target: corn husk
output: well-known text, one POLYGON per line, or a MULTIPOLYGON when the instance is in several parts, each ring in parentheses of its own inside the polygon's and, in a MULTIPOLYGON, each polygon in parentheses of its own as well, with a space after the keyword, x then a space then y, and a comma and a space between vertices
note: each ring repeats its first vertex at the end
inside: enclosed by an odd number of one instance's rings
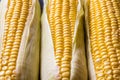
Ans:
MULTIPOLYGON (((83 21, 83 17, 84 13, 82 7, 81 9, 81 5, 80 0, 78 2, 77 13, 75 27, 74 36, 72 44, 73 45, 72 48, 72 56, 71 65, 70 80, 87 80, 88 77, 87 72, 86 62, 85 53, 84 38, 83 21)), ((42 22, 42 31, 41 48, 41 80, 58 80, 59 69, 57 65, 56 64, 54 54, 54 48, 51 34, 49 22, 48 23, 47 10, 48 0, 44 0, 44 7, 42 17, 41 24, 42 22)))
POLYGON ((88 11, 89 0, 82 0, 82 4, 84 8, 85 16, 85 22, 86 26, 85 24, 86 36, 86 45, 87 55, 88 69, 89 76, 89 80, 96 80, 96 76, 94 68, 94 66, 91 53, 90 41, 89 30, 89 24, 88 23, 89 21, 88 16, 89 18, 88 14, 89 16, 88 11))
MULTIPOLYGON (((39 1, 37 0, 32 0, 32 5, 29 11, 29 13, 27 19, 25 23, 25 25, 22 37, 20 46, 18 54, 18 57, 16 63, 16 80, 38 80, 39 76, 38 73, 39 75, 39 61, 40 45, 40 8, 39 1)), ((2 12, 0 16, 1 16, 0 19, 1 23, 0 21, 0 42, 2 41, 4 31, 5 17, 6 12, 8 7, 7 6, 8 0, 2 0, 1 5, 2 3, 1 9, 2 7, 1 12, 2 12)), ((2 44, 0 43, 0 50, 1 52, 1 48, 2 44)))

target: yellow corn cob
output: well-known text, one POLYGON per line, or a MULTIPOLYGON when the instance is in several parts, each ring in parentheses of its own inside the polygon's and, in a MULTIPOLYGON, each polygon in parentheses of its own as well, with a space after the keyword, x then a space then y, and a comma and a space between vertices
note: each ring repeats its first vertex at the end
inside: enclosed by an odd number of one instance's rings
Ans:
POLYGON ((99 80, 119 80, 120 78, 120 34, 119 36, 120 32, 120 6, 119 8, 120 1, 118 0, 90 0, 89 3, 89 24, 90 40, 92 56, 93 61, 94 65, 94 67, 96 75, 96 79, 99 80))
POLYGON ((70 78, 71 59, 72 53, 71 55, 72 49, 72 38, 74 33, 74 29, 76 17, 77 9, 77 2, 78 4, 77 0, 49 0, 49 4, 48 6, 50 7, 48 11, 49 22, 51 30, 52 37, 54 45, 54 50, 56 63, 59 67, 59 71, 60 79, 63 80, 69 80, 70 78))
MULTIPOLYGON (((17 55, 19 55, 23 53, 18 53, 22 50, 20 50, 22 42, 21 44, 21 42, 23 38, 23 32, 25 36, 26 33, 24 31, 25 26, 26 28, 26 22, 27 24, 27 28, 30 24, 30 22, 28 26, 28 17, 31 13, 31 10, 30 12, 32 5, 32 0, 9 0, 7 1, 8 0, 2 2, 5 3, 7 2, 7 7, 5 14, 1 14, 5 16, 5 20, 4 25, 0 26, 4 28, 3 37, 0 48, 1 52, 0 50, 0 80, 15 80, 28 79, 24 77, 20 78, 17 77, 19 73, 19 77, 21 77, 20 71, 17 69, 19 68, 18 64, 22 65, 24 65, 16 62, 18 61, 23 62, 17 59, 21 57, 17 55)), ((3 4, 3 7, 6 7, 6 5, 3 4)), ((23 52, 25 54, 24 56, 28 53, 23 52)), ((26 40, 28 36, 26 34, 26 40)), ((0 36, 2 33, 1 31, 0 36)), ((31 54, 30 52, 29 55, 31 54)), ((20 55, 22 56, 24 55, 20 55)), ((35 79, 34 77, 33 79, 35 79)), ((32 18, 32 15, 31 16, 32 18)), ((26 29, 25 30, 26 32, 26 29)))
POLYGON ((0 65, 1 63, 0 78, 4 79, 2 80, 6 79, 16 79, 16 78, 15 74, 16 75, 14 71, 15 71, 16 62, 18 54, 20 44, 22 35, 26 20, 28 14, 29 4, 27 0, 26 1, 18 0, 10 0, 8 3, 8 9, 6 14, 5 23, 5 29, 3 39, 3 41, 2 46, 3 44, 1 55, 1 60, 0 65))

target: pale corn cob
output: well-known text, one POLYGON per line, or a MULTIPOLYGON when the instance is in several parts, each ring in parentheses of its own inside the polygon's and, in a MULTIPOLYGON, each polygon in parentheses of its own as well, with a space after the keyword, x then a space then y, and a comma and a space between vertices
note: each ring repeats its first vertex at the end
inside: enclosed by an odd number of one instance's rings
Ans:
POLYGON ((89 7, 88 11, 89 15, 89 31, 90 41, 91 51, 94 67, 96 76, 93 77, 97 77, 93 79, 96 80, 119 80, 120 78, 120 34, 120 28, 119 30, 120 24, 120 5, 119 7, 120 1, 118 0, 90 0, 89 3, 89 7))
MULTIPOLYGON (((32 80, 30 79, 34 80, 38 79, 38 76, 35 74, 38 74, 38 70, 32 77, 31 71, 32 73, 34 69, 27 67, 27 62, 25 61, 23 62, 22 60, 27 60, 25 59, 31 60, 32 58, 24 58, 24 56, 29 55, 27 54, 31 55, 32 53, 27 46, 28 44, 32 46, 30 40, 28 43, 27 39, 29 36, 30 35, 32 36, 30 32, 26 34, 26 32, 30 31, 26 29, 30 29, 31 25, 34 27, 32 24, 33 24, 34 16, 31 12, 34 11, 35 15, 36 13, 35 10, 32 9, 33 7, 35 8, 36 1, 34 0, 2 0, 3 5, 1 6, 6 8, 4 9, 6 10, 2 10, 2 12, 5 12, 1 14, 3 20, 0 25, 1 28, 0 32, 0 36, 2 36, 0 48, 0 80, 32 80), (29 68, 30 74, 26 73, 28 69, 24 70, 23 67, 25 68, 29 68), (24 42, 24 47, 22 46, 24 42), (27 78, 30 76, 31 76, 31 78, 27 78), (22 53, 20 52, 23 51, 22 53), (20 74, 23 73, 25 74, 20 74), (34 1, 34 5, 33 3, 34 1), (30 18, 31 17, 33 18, 30 18), (21 72, 22 71, 24 72, 21 72)), ((35 66, 38 65, 38 56, 36 61, 35 66)), ((39 20, 36 22, 37 24, 37 26, 39 26, 39 21, 40 19, 36 19, 39 20)), ((36 36, 36 33, 31 33, 33 34, 36 36)), ((37 46, 33 46, 39 48, 38 44, 37 46)), ((40 40, 37 38, 32 38, 35 39, 40 40)), ((33 44, 37 44, 34 42, 33 40, 33 44)), ((36 54, 39 55, 39 52, 38 53, 34 53, 36 54)), ((38 48, 37 51, 39 51, 40 50, 38 48)), ((39 30, 38 27, 36 28, 39 30)), ((38 11, 37 15, 39 13, 38 11)), ((37 67, 36 67, 37 69, 39 68, 37 67)), ((39 42, 38 40, 38 42, 37 45, 39 42)), ((31 64, 30 62, 29 64, 31 64)), ((38 4, 37 5, 38 7, 38 4)), ((38 34, 38 31, 37 32, 38 34)), ((31 66, 32 68, 32 65, 31 66)))
POLYGON ((78 27, 81 28, 80 32, 82 29, 82 25, 77 25, 79 24, 78 22, 76 27, 76 19, 79 23, 79 19, 81 18, 82 14, 83 13, 78 12, 77 11, 78 3, 80 6, 80 1, 78 0, 44 0, 45 3, 44 10, 42 18, 42 37, 42 43, 46 43, 44 44, 42 44, 42 67, 41 71, 42 69, 41 77, 42 75, 42 80, 49 80, 47 79, 54 80, 77 80, 82 79, 86 80, 87 78, 86 73, 87 75, 85 68, 86 68, 86 64, 84 65, 84 69, 83 68, 83 64, 82 67, 80 67, 81 63, 82 62, 78 62, 80 58, 80 56, 78 59, 79 54, 82 53, 83 53, 83 63, 85 62, 84 50, 84 45, 81 44, 81 43, 84 39, 83 36, 82 36, 83 40, 81 40, 80 45, 79 44, 80 43, 76 41, 79 39, 80 39, 80 37, 77 40, 76 38, 77 35, 80 36, 83 35, 82 31, 81 34, 82 35, 78 35, 78 27), (85 76, 84 78, 79 74, 76 73, 80 73, 81 69, 80 71, 78 70, 77 72, 78 67, 84 70, 82 70, 84 72, 85 76), (76 52, 78 48, 78 44, 79 46, 79 48, 80 48, 76 54, 76 52), (56 70, 52 72, 49 72, 49 70, 56 70), (78 16, 78 20, 77 17, 77 13, 81 15, 78 16), (46 70, 45 66, 49 66, 46 70), (49 41, 48 45, 45 44, 49 41), (76 59, 75 56, 75 55, 78 55, 76 59), (83 47, 81 51, 81 46, 83 47), (46 46, 46 50, 45 47, 45 45, 46 46), (78 64, 76 63, 77 61, 78 63, 78 64), (45 75, 45 72, 47 74, 45 75), (51 75, 48 74, 52 73, 51 74, 51 75), (47 19, 46 17, 47 14, 47 19), (51 42, 52 39, 52 44, 51 42), (54 47, 54 52, 53 50, 54 47), (48 23, 47 21, 48 19, 48 23), (48 41, 46 41, 47 39, 48 41), (55 59, 55 63, 54 62, 55 59), (79 52, 80 51, 82 52, 79 52), (54 66, 55 65, 55 68, 54 66), (48 69, 48 72, 47 71, 48 69))

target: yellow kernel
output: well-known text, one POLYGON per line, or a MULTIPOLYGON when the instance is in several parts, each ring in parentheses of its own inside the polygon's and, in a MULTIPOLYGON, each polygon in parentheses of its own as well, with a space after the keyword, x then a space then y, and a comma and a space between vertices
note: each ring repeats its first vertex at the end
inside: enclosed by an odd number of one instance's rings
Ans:
POLYGON ((120 69, 114 69, 113 72, 113 74, 119 74, 120 73, 120 69))
POLYGON ((4 73, 7 75, 11 75, 12 73, 12 71, 10 70, 8 70, 4 73))
POLYGON ((68 68, 70 67, 70 64, 62 64, 61 67, 68 68))
POLYGON ((15 66, 9 66, 8 69, 11 70, 15 69, 15 66))
POLYGON ((64 57, 63 59, 62 57, 62 61, 66 61, 66 60, 70 61, 71 59, 72 58, 68 58, 64 57))
POLYGON ((112 70, 110 69, 107 70, 106 68, 105 73, 105 74, 109 74, 107 75, 112 74, 112 70))
POLYGON ((8 66, 15 66, 16 64, 16 62, 10 62, 9 61, 8 66))
POLYGON ((62 75, 62 77, 69 77, 70 75, 70 73, 68 72, 63 72, 62 75))
POLYGON ((16 58, 11 58, 10 57, 9 62, 16 62, 16 58))
POLYGON ((2 60, 8 60, 9 58, 9 56, 4 56, 3 55, 2 60))
POLYGON ((10 55, 10 58, 17 58, 17 55, 10 55))
POLYGON ((3 66, 2 69, 4 71, 6 71, 8 67, 7 66, 3 66))
POLYGON ((11 55, 17 55, 19 53, 16 51, 12 52, 11 51, 11 55))
POLYGON ((5 75, 5 71, 0 71, 0 76, 4 76, 5 75))
POLYGON ((17 48, 13 48, 12 51, 17 51, 17 53, 19 49, 17 48))
POLYGON ((112 74, 110 74, 105 78, 108 80, 113 80, 112 74))
POLYGON ((7 60, 3 60, 2 63, 2 65, 7 65, 8 63, 8 61, 7 60))
POLYGON ((5 80, 11 80, 11 77, 8 75, 6 75, 5 78, 5 80))
POLYGON ((9 56, 10 54, 10 52, 6 52, 2 55, 5 56, 9 56))
POLYGON ((98 73, 97 76, 100 77, 104 76, 104 73, 98 73))
POLYGON ((118 80, 120 79, 120 78, 119 74, 113 74, 113 78, 114 78, 118 80))
POLYGON ((61 62, 61 60, 60 59, 56 59, 55 58, 56 62, 61 62))
POLYGON ((69 61, 65 60, 67 61, 62 61, 62 64, 69 64, 71 62, 69 61))
POLYGON ((70 68, 61 68, 61 72, 65 72, 70 71, 70 68))

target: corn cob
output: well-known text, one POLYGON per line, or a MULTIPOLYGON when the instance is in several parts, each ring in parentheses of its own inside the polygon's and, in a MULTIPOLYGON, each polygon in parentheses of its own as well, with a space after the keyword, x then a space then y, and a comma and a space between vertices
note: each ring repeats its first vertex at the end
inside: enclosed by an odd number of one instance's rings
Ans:
POLYGON ((120 79, 120 28, 120 5, 119 7, 120 1, 118 0, 89 0, 88 12, 89 14, 89 31, 90 41, 91 53, 94 66, 95 72, 95 77, 94 79, 92 78, 91 80, 118 80, 120 79))
MULTIPOLYGON (((39 6, 40 5, 35 3, 38 1, 32 0, 2 0, 2 7, 5 7, 5 10, 2 10, 3 13, 1 15, 3 16, 1 17, 3 21, 1 21, 0 28, 0 36, 2 36, 1 40, 0 51, 0 80, 32 80, 30 79, 34 80, 38 79, 38 75, 37 77, 38 71, 37 72, 33 74, 35 75, 31 74, 32 71, 33 73, 35 69, 34 69, 27 67, 27 64, 32 66, 32 64, 30 63, 28 64, 27 60, 29 60, 33 59, 33 61, 35 61, 34 57, 29 59, 29 58, 24 56, 29 55, 29 57, 33 55, 33 52, 29 52, 30 50, 29 48, 32 46, 36 47, 40 48, 39 47, 38 45, 34 46, 34 44, 38 44, 40 42, 37 43, 33 41, 32 43, 32 45, 30 40, 28 41, 27 39, 29 38, 35 40, 33 39, 39 40, 39 38, 29 37, 33 35, 30 34, 32 33, 25 33, 28 32, 31 30, 31 26, 34 29, 38 29, 38 31, 36 31, 38 34, 39 28, 39 21, 41 19, 37 19, 38 21, 35 23, 38 25, 33 26, 33 22, 35 18, 34 16, 35 14, 39 14, 39 12, 36 13, 36 6, 37 4, 37 8, 39 6), (23 44, 24 42, 24 46, 23 48, 23 44), (30 71, 28 74, 28 70, 30 71), (32 13, 33 11, 34 13, 34 14, 32 13), (37 27, 37 28, 34 27, 38 26, 37 27), (29 45, 30 47, 27 46, 29 45), (23 69, 25 68, 26 70, 23 69), (34 7, 35 9, 33 9, 34 7), (29 79, 28 77, 29 75, 29 79), (33 18, 30 18, 31 17, 33 18), (30 69, 27 69, 28 68, 30 69), (25 74, 22 74, 23 73, 25 74)), ((36 61, 35 66, 37 66, 39 61, 38 58, 40 57, 36 57, 37 60, 36 61)), ((36 49, 36 56, 39 55, 39 49, 36 49)), ((37 33, 33 33, 31 34, 35 34, 34 36, 36 36, 36 34, 37 33)), ((36 67, 37 69, 35 70, 38 70, 38 67, 36 67)), ((35 31, 30 31, 33 32, 35 31)), ((39 10, 38 8, 37 9, 38 10, 39 10)), ((35 50, 34 48, 33 50, 35 50)))
MULTIPOLYGON (((86 80, 87 78, 88 77, 82 78, 84 77, 77 74, 77 73, 81 72, 79 70, 74 72, 79 66, 76 64, 74 64, 74 57, 75 55, 79 55, 80 53, 78 50, 77 54, 73 54, 76 53, 76 49, 78 49, 77 45, 80 43, 77 41, 75 41, 79 39, 75 39, 78 31, 78 27, 82 28, 82 24, 80 27, 77 22, 77 26, 75 26, 76 24, 76 19, 79 23, 79 19, 81 18, 82 15, 79 10, 79 13, 77 11, 77 7, 79 3, 80 6, 80 1, 78 0, 45 0, 44 2, 46 3, 44 7, 44 10, 42 18, 42 27, 43 25, 42 32, 43 30, 42 36, 45 36, 41 38, 46 40, 42 40, 42 43, 47 43, 49 40, 50 42, 47 46, 44 44, 42 46, 42 76, 42 80, 49 80, 47 79, 54 80, 77 80, 82 79, 86 80), (50 77, 49 73, 46 73, 47 71, 49 72, 50 68, 51 70, 55 70, 55 72, 51 73, 50 71, 51 75, 50 77), (81 16, 79 15, 79 17, 77 20, 77 13, 81 14, 81 16), (72 69, 72 68, 77 65, 76 69, 72 69), (50 66, 45 70, 45 66, 50 66), (46 49, 44 51, 45 45, 46 47, 46 49), (47 18, 44 17, 47 15, 47 18), (44 75, 45 73, 47 74, 46 75, 44 75), (48 19, 48 24, 47 22, 48 19), (45 35, 48 34, 50 35, 45 35), (54 62, 55 59, 55 64, 54 62), (74 73, 71 72, 73 71, 74 73), (49 77, 44 77, 47 76, 49 77), (47 39, 48 41, 46 41, 47 39), (52 39, 52 43, 51 41, 52 39), (75 44, 73 44, 74 42, 75 44), (76 44, 76 46, 74 45, 76 44), (48 51, 50 52, 47 52, 48 51), (48 53, 50 54, 47 54, 48 53), (53 53, 55 54, 52 54, 53 53), (45 59, 47 60, 44 60, 45 59), (76 76, 77 75, 79 76, 76 76)), ((86 68, 86 64, 85 64, 83 69, 83 64, 81 68, 85 71, 83 71, 85 75, 87 74, 85 68, 86 68)), ((85 62, 84 49, 84 47, 81 52, 82 52, 83 56, 83 62, 85 62)), ((78 62, 78 58, 77 59, 76 57, 75 62, 78 62)), ((84 45, 83 43, 81 44, 82 40, 81 39, 80 45, 84 45)), ((81 62, 77 64, 81 65, 81 62)), ((79 46, 79 47, 80 48, 82 46, 79 46)), ((81 33, 82 35, 84 34, 82 33, 81 33)), ((83 37, 84 36, 80 37, 83 38, 83 37)))

